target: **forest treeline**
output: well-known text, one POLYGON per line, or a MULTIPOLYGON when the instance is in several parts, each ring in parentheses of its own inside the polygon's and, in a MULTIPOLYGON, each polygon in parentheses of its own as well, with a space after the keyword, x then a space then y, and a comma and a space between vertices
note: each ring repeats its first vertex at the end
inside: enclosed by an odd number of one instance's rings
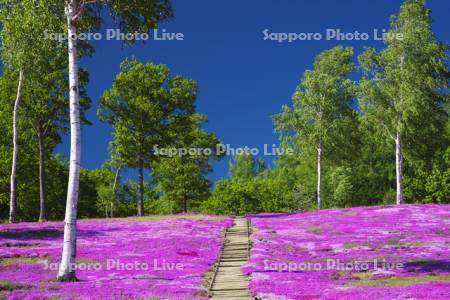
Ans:
MULTIPOLYGON (((90 218, 192 212, 227 214, 303 210, 321 208, 403 203, 450 203, 450 147, 448 45, 438 42, 431 29, 431 14, 422 0, 407 0, 391 23, 391 37, 380 51, 369 48, 362 53, 355 53, 351 47, 337 46, 318 55, 309 70, 305 71, 289 103, 273 116, 274 126, 280 137, 280 147, 294 149, 294 155, 282 155, 269 165, 263 158, 242 154, 230 159, 229 176, 214 183, 207 178, 215 161, 227 158, 218 154, 206 155, 202 154, 167 157, 155 155, 154 146, 172 148, 216 148, 222 141, 202 127, 208 118, 195 110, 198 87, 196 80, 173 75, 167 67, 130 58, 124 61, 111 87, 99 99, 98 118, 112 126, 114 134, 109 147, 110 158, 100 168, 93 170, 81 168, 79 180, 78 218, 90 218), (136 170, 137 180, 125 180, 121 174, 128 169, 136 170)), ((67 30, 66 25, 55 11, 64 11, 59 1, 26 1, 18 6, 3 0, 1 13, 3 69, 0 84, 0 219, 7 220, 10 216, 10 203, 17 203, 16 219, 26 221, 60 220, 65 216, 70 160, 55 152, 55 148, 70 131, 69 86, 71 70, 67 55, 68 43, 42 39, 43 30, 58 32, 67 30)), ((91 121, 85 115, 93 103, 88 94, 89 70, 80 68, 78 82, 79 104, 79 124, 90 131, 91 121)), ((77 24, 80 31, 95 31, 101 24, 101 17, 86 9, 86 16, 77 24)), ((81 41, 77 46, 79 59, 93 55, 96 50, 89 44, 81 41)), ((117 3, 116 12, 124 23, 138 26, 130 16, 118 14, 122 7, 117 3)), ((172 18, 169 7, 161 6, 160 22, 172 18)))

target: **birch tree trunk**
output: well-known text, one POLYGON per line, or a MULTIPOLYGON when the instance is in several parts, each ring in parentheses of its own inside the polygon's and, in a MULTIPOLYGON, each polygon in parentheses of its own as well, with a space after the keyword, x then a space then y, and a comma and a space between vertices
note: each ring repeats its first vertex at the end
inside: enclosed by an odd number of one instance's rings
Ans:
POLYGON ((113 213, 114 203, 116 199, 116 195, 117 191, 116 192, 117 183, 119 175, 121 168, 121 166, 119 166, 116 171, 113 185, 112 189, 113 195, 113 200, 112 198, 110 205, 111 203, 111 218, 113 218, 113 213))
POLYGON ((144 168, 143 161, 144 160, 140 159, 139 166, 139 190, 138 209, 138 216, 143 216, 144 210, 144 168))
MULTIPOLYGON (((401 134, 397 129, 397 132, 394 141, 395 139, 396 151, 396 204, 399 205, 403 203, 403 163, 401 134)), ((405 58, 404 54, 402 54, 400 60, 400 67, 403 75, 403 69, 405 58)), ((400 97, 400 103, 403 104, 403 99, 404 98, 400 97)), ((401 114, 400 114, 398 118, 400 120, 402 119, 401 114)))
POLYGON ((317 149, 317 207, 319 211, 321 208, 321 162, 322 146, 320 143, 317 149))
POLYGON ((112 189, 113 191, 114 197, 116 193, 116 188, 119 174, 121 169, 121 166, 119 166, 116 171, 115 175, 112 189))
POLYGON ((45 178, 45 151, 44 134, 42 128, 39 128, 38 131, 39 156, 39 174, 40 196, 40 209, 39 222, 43 222, 46 221, 47 217, 46 204, 46 185, 45 178))
POLYGON ((23 71, 21 70, 19 74, 19 79, 16 98, 14 106, 13 115, 13 152, 11 172, 10 185, 10 212, 9 219, 10 223, 17 223, 17 165, 19 148, 18 143, 18 114, 22 98, 23 84, 23 71))
POLYGON ((398 131, 395 138, 396 152, 396 204, 398 205, 403 203, 403 165, 402 146, 401 135, 398 131))
POLYGON ((80 121, 79 102, 77 49, 77 42, 75 38, 70 38, 76 36, 77 31, 75 19, 74 18, 77 6, 77 0, 68 0, 66 3, 66 10, 68 26, 68 37, 69 74, 70 96, 70 116, 71 144, 69 176, 65 217, 63 253, 61 263, 59 268, 58 277, 58 281, 76 281, 75 271, 73 267, 75 264, 77 230, 76 232, 77 210, 77 206, 79 190, 80 163, 81 153, 80 121))

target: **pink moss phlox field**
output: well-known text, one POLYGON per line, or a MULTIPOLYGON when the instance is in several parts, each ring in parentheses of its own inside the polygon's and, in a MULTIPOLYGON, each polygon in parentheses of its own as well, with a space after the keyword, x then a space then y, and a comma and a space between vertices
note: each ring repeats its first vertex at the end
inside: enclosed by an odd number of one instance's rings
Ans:
POLYGON ((57 272, 56 268, 62 253, 63 222, 7 224, 0 226, 0 299, 184 299, 202 299, 205 291, 203 275, 209 271, 218 258, 223 241, 222 230, 232 225, 232 219, 201 218, 197 216, 193 218, 184 218, 180 217, 153 220, 135 219, 87 220, 78 222, 77 271, 78 283, 63 283, 55 282, 57 272))
POLYGON ((273 214, 248 216, 256 228, 252 238, 253 246, 249 263, 242 268, 243 273, 251 275, 250 291, 262 299, 450 299, 450 205, 430 205, 377 206, 364 208, 336 209, 281 215, 273 214))

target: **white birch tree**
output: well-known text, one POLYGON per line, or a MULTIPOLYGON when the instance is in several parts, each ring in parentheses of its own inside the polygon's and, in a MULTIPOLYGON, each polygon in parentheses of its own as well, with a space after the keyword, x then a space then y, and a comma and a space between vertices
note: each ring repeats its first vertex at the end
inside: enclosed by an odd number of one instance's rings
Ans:
POLYGON ((146 32, 156 27, 159 22, 172 17, 171 2, 167 0, 144 0, 132 1, 110 0, 66 0, 65 5, 65 10, 67 21, 69 68, 71 143, 69 175, 65 219, 63 252, 60 266, 57 278, 61 281, 72 281, 76 280, 75 271, 71 267, 75 264, 76 250, 76 227, 79 186, 81 151, 80 122, 79 92, 78 85, 78 67, 77 44, 76 38, 78 33, 77 26, 77 21, 85 15, 90 15, 96 11, 101 11, 92 9, 92 6, 96 6, 100 9, 103 7, 108 9, 113 18, 117 23, 119 28, 124 32, 146 32))
POLYGON ((448 86, 447 45, 437 42, 431 29, 431 19, 430 12, 425 6, 425 0, 407 0, 401 7, 398 15, 392 18, 391 29, 385 41, 386 47, 378 53, 373 49, 369 49, 358 58, 364 71, 364 76, 360 84, 360 99, 362 111, 367 119, 377 124, 394 144, 395 150, 396 188, 396 204, 404 204, 403 181, 404 173, 405 145, 410 145, 409 150, 413 147, 415 140, 420 140, 414 136, 420 135, 420 131, 427 127, 433 127, 442 115, 445 91, 448 86))
POLYGON ((0 0, 0 20, 2 27, 1 37, 2 51, 2 59, 7 70, 18 74, 17 94, 14 105, 12 125, 13 129, 13 150, 10 183, 10 212, 9 219, 12 223, 17 222, 17 167, 19 151, 18 134, 19 136, 18 119, 25 87, 26 86, 25 79, 31 80, 37 77, 41 74, 43 64, 46 60, 49 49, 54 46, 52 41, 44 39, 44 30, 55 24, 49 21, 51 14, 49 7, 51 3, 47 1, 29 0, 18 1, 0 0))
POLYGON ((321 209, 323 200, 321 196, 322 182, 323 159, 325 155, 334 156, 333 152, 337 152, 345 131, 351 130, 348 126, 354 119, 355 113, 350 105, 353 95, 353 83, 348 78, 354 69, 352 61, 353 49, 339 46, 323 52, 316 57, 313 70, 307 70, 304 74, 301 82, 293 96, 293 108, 283 107, 283 112, 275 117, 275 121, 278 131, 292 133, 303 149, 313 148, 316 152, 317 172, 317 189, 316 193, 317 209, 321 209))

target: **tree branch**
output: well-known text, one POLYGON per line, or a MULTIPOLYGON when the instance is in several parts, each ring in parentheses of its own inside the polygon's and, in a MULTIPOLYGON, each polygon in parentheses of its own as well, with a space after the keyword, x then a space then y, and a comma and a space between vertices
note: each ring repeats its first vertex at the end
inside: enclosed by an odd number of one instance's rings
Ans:
POLYGON ((394 141, 395 139, 395 138, 391 133, 389 129, 384 122, 381 122, 381 126, 385 129, 389 137, 393 139, 394 141))
POLYGON ((96 2, 101 2, 104 0, 82 0, 78 9, 77 13, 72 17, 72 21, 76 22, 75 21, 84 13, 85 6, 91 4, 98 3, 96 2))

